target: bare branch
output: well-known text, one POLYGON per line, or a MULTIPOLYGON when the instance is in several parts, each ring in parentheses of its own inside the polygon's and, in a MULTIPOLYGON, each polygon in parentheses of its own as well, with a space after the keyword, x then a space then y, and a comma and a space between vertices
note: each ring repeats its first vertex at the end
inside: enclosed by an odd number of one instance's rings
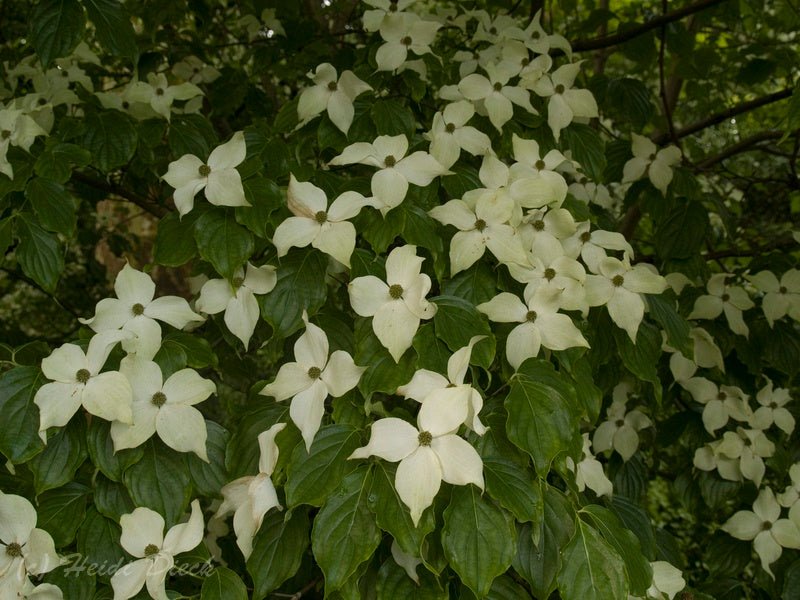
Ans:
POLYGON ((165 216, 170 212, 167 208, 159 204, 150 198, 143 196, 114 184, 109 182, 78 171, 74 171, 72 176, 75 180, 94 188, 122 198, 129 201, 155 216, 160 218, 165 216))
POLYGON ((741 140, 725 149, 719 153, 706 158, 696 164, 696 168, 700 170, 704 170, 737 154, 748 151, 761 142, 770 140, 779 139, 784 135, 784 131, 771 130, 757 133, 741 140))

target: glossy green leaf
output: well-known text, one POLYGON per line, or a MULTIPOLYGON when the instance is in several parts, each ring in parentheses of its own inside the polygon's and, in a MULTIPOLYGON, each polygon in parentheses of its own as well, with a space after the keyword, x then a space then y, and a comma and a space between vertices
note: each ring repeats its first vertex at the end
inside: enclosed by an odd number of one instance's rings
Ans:
POLYGON ((13 463, 26 462, 44 447, 38 435, 39 423, 39 411, 33 401, 36 391, 46 380, 38 367, 16 367, 0 375, 0 412, 3 418, 3 427, 0 427, 0 452, 13 463))
POLYGON ((48 68, 54 59, 70 54, 83 37, 85 30, 85 18, 83 9, 77 0, 38 0, 30 16, 30 42, 36 50, 43 67, 48 68))
POLYGON ((661 397, 661 386, 657 370, 658 361, 662 353, 661 348, 662 339, 660 331, 652 325, 644 321, 640 325, 637 333, 636 344, 632 343, 626 332, 618 328, 614 328, 613 333, 619 354, 626 368, 643 381, 647 381, 653 384, 657 401, 660 403, 661 397))
POLYGON ((301 507, 288 514, 274 510, 267 513, 261 526, 254 539, 253 551, 247 563, 247 569, 253 578, 254 586, 253 599, 257 600, 265 597, 296 573, 299 568, 310 541, 310 524, 307 510, 301 507))
POLYGON ((69 236, 73 234, 76 225, 75 200, 59 182, 39 177, 29 180, 26 189, 26 197, 30 202, 42 226, 47 230, 69 236))
POLYGON ((56 434, 50 436, 43 451, 38 454, 27 464, 34 475, 34 486, 38 494, 50 489, 62 486, 73 480, 76 471, 87 457, 86 440, 86 426, 84 418, 79 414, 64 427, 57 430, 56 434))
POLYGON ((136 448, 115 451, 110 433, 110 424, 100 419, 92 419, 87 429, 87 444, 89 456, 94 464, 105 476, 114 481, 118 482, 122 481, 122 476, 125 469, 139 461, 143 455, 143 450, 141 446, 136 448))
POLYGON ((228 279, 232 279, 238 269, 243 267, 254 251, 254 242, 252 234, 236 222, 233 210, 218 207, 207 211, 197 219, 194 228, 194 235, 198 250, 202 258, 211 263, 219 274, 228 279))
POLYGON ((532 521, 536 526, 542 519, 543 503, 538 483, 529 469, 522 469, 515 463, 500 457, 483 458, 486 488, 489 495, 515 516, 518 521, 523 522, 532 521))
POLYGON ((605 146, 603 141, 598 132, 588 125, 573 123, 561 132, 562 142, 565 148, 571 149, 573 159, 580 163, 587 175, 595 181, 600 182, 606 165, 605 146))
POLYGON ((181 219, 178 213, 170 213, 159 221, 154 250, 154 259, 156 263, 167 266, 181 266, 193 258, 197 252, 197 246, 193 233, 195 221, 191 214, 181 219))
POLYGON ((357 365, 366 366, 367 370, 362 375, 358 384, 358 389, 365 398, 369 399, 373 393, 378 392, 395 393, 398 386, 409 382, 415 370, 415 354, 412 349, 405 352, 397 364, 372 331, 372 319, 358 318, 355 323, 355 349, 354 360, 357 365))
POLYGON ((120 545, 121 527, 113 520, 107 518, 101 514, 93 507, 89 507, 85 519, 78 531, 77 538, 77 549, 78 555, 74 556, 75 562, 66 569, 65 574, 70 574, 70 568, 76 572, 82 572, 92 564, 97 571, 97 575, 101 580, 108 581, 115 570, 129 560, 129 556, 125 552, 120 545))
POLYGON ((625 565, 613 547, 606 542, 595 529, 579 519, 574 536, 564 549, 562 567, 558 575, 559 593, 566 600, 627 600, 629 591, 625 577, 625 565))
POLYGON ((37 508, 37 527, 45 530, 52 536, 56 547, 63 547, 71 544, 85 516, 87 499, 91 490, 85 485, 75 482, 70 482, 64 486, 44 492, 38 497, 37 508))
POLYGON ((446 589, 442 588, 433 575, 425 569, 420 567, 417 568, 417 575, 420 580, 418 584, 408 576, 405 570, 396 563, 393 558, 389 558, 383 564, 378 573, 377 586, 377 600, 394 600, 398 599, 409 600, 446 600, 450 597, 446 589))
POLYGON ((222 566, 218 566, 203 580, 200 598, 202 600, 248 600, 248 595, 246 586, 239 576, 232 570, 222 566))
POLYGON ((64 269, 64 260, 61 245, 55 235, 46 231, 28 215, 21 215, 17 220, 17 234, 20 240, 16 253, 17 258, 24 273, 38 284, 46 291, 51 292, 55 290, 59 278, 64 269))
POLYGON ((98 40, 103 47, 115 55, 130 59, 135 65, 138 54, 138 49, 134 31, 129 17, 122 4, 119 0, 82 0, 90 19, 95 27, 95 33, 98 40))
POLYGON ((454 352, 467 345, 472 337, 478 335, 486 335, 486 339, 480 341, 473 348, 470 362, 486 369, 490 367, 495 355, 495 340, 485 316, 481 313, 469 302, 461 298, 453 296, 439 296, 432 299, 437 307, 437 311, 433 319, 436 335, 445 342, 452 352, 454 352))
MULTIPOLYGON (((83 146, 92 154, 92 165, 106 173, 127 163, 133 156, 136 150, 138 138, 137 131, 131 119, 124 113, 114 110, 107 110, 99 113, 88 113, 85 119, 86 127, 83 142, 83 146)), ((106 2, 111 0, 96 0, 102 2, 106 2)))
MULTIPOLYGON (((381 99, 375 101, 370 108, 370 116, 377 130, 378 135, 387 135, 391 136, 403 134, 409 139, 414 133, 416 128, 414 115, 407 107, 397 100, 393 99, 381 99)), ((399 160, 402 157, 395 157, 399 160)))
POLYGON ((205 420, 207 432, 206 449, 209 462, 205 462, 193 453, 187 454, 186 458, 193 487, 196 493, 209 497, 221 497, 220 490, 229 480, 225 465, 225 452, 230 435, 228 431, 215 421, 205 420))

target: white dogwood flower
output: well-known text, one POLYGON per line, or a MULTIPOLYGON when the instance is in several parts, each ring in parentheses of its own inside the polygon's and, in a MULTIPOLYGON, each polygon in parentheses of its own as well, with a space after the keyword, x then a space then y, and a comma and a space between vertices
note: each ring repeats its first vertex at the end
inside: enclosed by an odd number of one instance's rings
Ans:
POLYGON ((202 90, 192 83, 184 83, 170 86, 164 73, 148 73, 148 82, 137 81, 131 85, 128 95, 129 100, 148 104, 155 112, 169 121, 171 116, 172 103, 176 100, 188 100, 203 95, 202 90))
POLYGON ((10 179, 14 178, 13 168, 7 159, 7 152, 10 145, 17 146, 28 152, 36 136, 48 135, 46 131, 21 109, 3 108, 0 112, 0 173, 4 174, 10 179))
POLYGON ((40 416, 39 435, 46 444, 46 430, 52 426, 63 427, 82 406, 93 415, 109 421, 132 422, 132 390, 129 381, 122 373, 115 371, 100 373, 111 351, 116 344, 132 334, 124 331, 104 331, 92 337, 85 353, 81 347, 69 343, 62 345, 41 361, 42 373, 49 379, 54 380, 38 389, 33 401, 39 408, 40 416))
POLYGON ((273 382, 268 384, 261 390, 261 394, 274 397, 278 402, 291 398, 290 417, 300 431, 305 442, 306 447, 309 451, 314 438, 320 427, 324 411, 324 401, 328 396, 339 397, 356 386, 366 367, 357 366, 350 355, 342 350, 336 350, 329 356, 328 338, 321 328, 308 321, 308 317, 304 310, 303 320, 307 328, 294 344, 294 355, 296 362, 284 363, 280 368, 273 382))
POLYGON ((795 420, 792 414, 785 406, 792 400, 789 390, 785 388, 774 388, 771 380, 767 379, 766 385, 757 392, 756 399, 760 405, 755 411, 752 417, 751 426, 757 429, 766 430, 774 424, 788 435, 794 431, 795 425, 795 420))
POLYGON ((225 279, 213 279, 206 282, 201 289, 200 296, 196 303, 197 310, 209 314, 216 314, 225 310, 224 321, 229 330, 247 347, 258 322, 260 311, 255 295, 269 293, 275 286, 277 282, 275 267, 268 265, 257 267, 248 262, 246 271, 240 267, 237 271, 232 282, 225 279))
POLYGON ((488 77, 480 74, 474 73, 464 77, 458 85, 458 89, 464 97, 483 110, 497 130, 501 132, 503 127, 513 116, 513 104, 520 106, 533 115, 538 113, 531 104, 529 91, 521 87, 508 85, 509 80, 516 74, 514 68, 504 62, 497 65, 487 65, 485 69, 488 77))
POLYGON ((593 440, 593 447, 597 453, 604 452, 612 449, 619 453, 624 461, 628 461, 637 451, 639 444, 638 432, 653 425, 652 422, 645 414, 638 410, 627 411, 625 400, 615 399, 607 409, 606 420, 598 426, 594 433, 593 440))
POLYGON ((436 314, 437 306, 427 301, 426 297, 431 287, 430 276, 419 272, 424 259, 416 255, 416 245, 406 245, 392 250, 386 261, 386 282, 370 275, 353 279, 348 286, 349 295, 352 308, 359 315, 365 317, 373 317, 372 328, 377 338, 393 357, 396 363, 410 346, 422 319, 430 319, 436 314))
POLYGON ((758 488, 767 470, 763 459, 771 457, 775 451, 775 444, 767 438, 763 431, 755 429, 746 429, 739 426, 736 431, 725 431, 717 449, 718 453, 731 459, 738 461, 741 475, 745 478, 752 481, 758 488))
POLYGON ((194 369, 186 368, 174 373, 164 381, 160 367, 154 362, 133 357, 127 357, 121 361, 120 370, 130 381, 133 392, 132 414, 133 423, 112 422, 110 433, 116 450, 139 447, 156 432, 166 445, 179 452, 192 452, 208 463, 206 449, 207 430, 203 415, 194 406, 216 392, 216 386, 212 381, 202 378, 194 369))
POLYGON ((748 397, 739 387, 722 385, 718 387, 714 382, 702 377, 692 377, 679 384, 691 393, 695 401, 704 405, 702 420, 707 431, 712 434, 718 429, 726 425, 729 419, 732 418, 740 422, 747 422, 752 416, 752 411, 747 402, 748 397))
POLYGON ((695 302, 694 308, 688 319, 714 319, 724 312, 727 321, 730 328, 734 333, 748 337, 749 329, 743 320, 742 312, 754 307, 755 305, 743 288, 727 284, 726 280, 731 274, 718 273, 711 276, 707 284, 708 295, 700 296, 695 302))
POLYGON ((220 206, 250 206, 245 196, 240 174, 235 168, 244 161, 246 154, 246 145, 244 133, 240 131, 234 134, 229 141, 215 148, 210 154, 206 163, 196 156, 187 154, 169 164, 167 173, 163 177, 164 181, 176 189, 173 196, 176 207, 181 217, 191 211, 194 205, 194 198, 199 191, 204 190, 206 199, 212 204, 220 206))
POLYGON ((317 66, 314 72, 310 72, 306 75, 314 82, 313 86, 304 89, 300 94, 297 107, 298 118, 303 125, 326 110, 331 122, 346 135, 354 117, 354 110, 353 103, 356 97, 372 89, 372 87, 360 79, 350 70, 343 71, 341 75, 337 77, 337 70, 329 63, 324 63, 317 66))
POLYGON ((198 499, 191 502, 191 514, 188 522, 175 525, 164 534, 165 521, 161 515, 146 507, 138 507, 131 513, 121 515, 120 524, 122 529, 120 544, 129 554, 138 559, 119 568, 110 579, 115 600, 127 600, 133 597, 146 585, 148 594, 156 600, 167 600, 165 581, 170 570, 174 565, 174 557, 178 554, 194 549, 203 539, 204 527, 203 516, 198 499))
POLYGON ((658 151, 656 145, 648 138, 632 133, 632 149, 633 157, 624 164, 622 183, 632 182, 642 178, 646 173, 654 187, 666 196, 667 189, 673 177, 672 167, 680 161, 681 155, 680 149, 675 146, 669 146, 658 151))
POLYGON ((575 473, 575 479, 577 488, 581 493, 587 487, 594 491, 598 497, 605 495, 610 497, 613 492, 613 485, 604 472, 603 466, 595 457, 591 449, 592 444, 588 433, 582 433, 583 441, 582 458, 576 465, 571 457, 566 457, 566 463, 568 468, 575 473))
POLYGON ((532 90, 541 97, 548 98, 548 124, 553 132, 555 139, 559 140, 561 130, 568 126, 576 118, 592 118, 598 116, 598 108, 595 100, 590 90, 573 88, 575 79, 580 71, 580 62, 562 65, 551 74, 545 74, 532 86, 532 90))
POLYGON ((796 269, 790 269, 783 274, 779 281, 775 274, 770 271, 762 271, 752 276, 747 277, 756 287, 760 292, 764 293, 762 301, 762 309, 771 328, 774 322, 788 315, 795 320, 800 320, 800 272, 796 269))
POLYGON ((444 168, 450 168, 459 158, 462 149, 475 156, 492 153, 491 141, 486 134, 467 124, 474 114, 475 110, 471 103, 464 101, 449 103, 441 112, 434 113, 431 131, 425 134, 426 139, 431 140, 430 153, 444 168))
POLYGON ((430 45, 435 39, 436 33, 444 24, 434 21, 424 20, 414 13, 400 13, 382 21, 378 31, 385 42, 376 52, 375 59, 378 71, 394 71, 402 66, 406 62, 409 50, 418 56, 432 52, 430 45))

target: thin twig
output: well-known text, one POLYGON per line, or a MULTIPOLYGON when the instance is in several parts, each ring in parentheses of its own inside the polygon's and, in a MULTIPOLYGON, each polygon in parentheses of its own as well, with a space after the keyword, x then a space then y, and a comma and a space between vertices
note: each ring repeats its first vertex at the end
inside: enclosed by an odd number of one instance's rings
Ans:
POLYGON ((151 199, 104 180, 96 178, 83 172, 74 171, 72 176, 75 180, 94 188, 122 198, 131 202, 151 214, 160 218, 165 216, 169 213, 168 209, 151 199))

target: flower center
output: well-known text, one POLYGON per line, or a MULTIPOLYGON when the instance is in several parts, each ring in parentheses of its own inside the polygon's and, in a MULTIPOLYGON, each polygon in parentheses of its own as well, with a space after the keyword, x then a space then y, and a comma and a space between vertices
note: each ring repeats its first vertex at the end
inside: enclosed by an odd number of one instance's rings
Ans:
POLYGON ((778 408, 778 406, 777 402, 774 401, 769 404, 769 408, 774 409, 778 408))
POLYGON ((6 139, 10 138, 11 134, 11 131, 7 129, 5 129, 0 132, 0 136, 2 139, 6 139))
POLYGON ((141 303, 137 303, 132 306, 131 310, 134 316, 138 316, 143 314, 144 312, 144 307, 141 303))
POLYGON ((44 98, 39 98, 37 102, 39 104, 37 105, 44 106, 46 103, 47 105, 47 100, 44 98))
POLYGON ((587 231, 581 234, 580 239, 583 243, 586 243, 590 241, 591 237, 591 233, 587 231))
POLYGON ((385 167, 386 167, 390 168, 395 166, 397 161, 393 155, 389 155, 387 156, 386 156, 384 161, 385 167))
POLYGON ((155 406, 159 408, 164 405, 167 399, 165 394, 160 391, 155 393, 154 393, 151 399, 151 403, 155 406))
POLYGON ((130 106, 130 103, 127 101, 123 101, 121 105, 123 109, 127 110, 130 106))
POLYGON ((401 39, 401 43, 406 46, 410 46, 412 43, 412 38, 409 36, 407 36, 401 39))
POLYGON ((206 177, 211 173, 211 169, 208 165, 204 164, 198 168, 198 172, 201 177, 206 177))
POLYGON ((559 84, 555 86, 555 93, 560 94, 564 94, 562 93, 566 90, 565 89, 564 85, 560 84, 559 84))
POLYGON ((144 551, 145 557, 148 557, 156 554, 159 552, 159 548, 155 545, 153 544, 149 544, 145 547, 144 551))
POLYGON ((232 280, 232 284, 235 290, 239 288, 243 285, 244 279, 243 277, 236 277, 232 280))
POLYGON ((619 275, 617 275, 612 278, 611 283, 612 281, 613 286, 618 287, 622 286, 624 284, 624 280, 623 276, 619 275))
POLYGON ((649 155, 648 159, 651 163, 652 162, 656 159, 656 155, 657 154, 653 153, 649 155))
POLYGON ((496 91, 501 91, 503 86, 502 83, 498 82, 497 82, 493 85, 493 89, 496 91))
POLYGON ((530 59, 528 58, 523 58, 521 61, 521 65, 524 67, 529 65, 530 63, 530 59))
POLYGON ((768 531, 772 529, 772 525, 774 525, 770 522, 766 521, 762 523, 761 529, 764 531, 768 531))
POLYGON ((389 12, 397 12, 398 8, 396 2, 392 2, 390 5, 389 10, 389 12))
POLYGON ((785 294, 789 291, 788 290, 785 286, 781 286, 779 289, 779 293, 781 294, 785 294))
POLYGON ((337 82, 333 81, 330 81, 327 86, 328 90, 332 91, 336 91, 338 87, 337 82))
POLYGON ((62 70, 61 72, 61 76, 65 78, 69 77, 69 73, 65 70, 62 70))
POLYGON ((474 224, 474 228, 478 231, 481 232, 485 229, 487 225, 485 221, 482 219, 477 219, 474 224))
POLYGON ((454 124, 450 123, 448 123, 445 128, 446 132, 448 133, 452 133, 455 131, 456 127, 454 124))
POLYGON ((539 39, 541 34, 537 31, 533 31, 535 32, 532 32, 531 37, 534 41, 535 40, 539 39))
POLYGON ((157 88, 156 87, 155 94, 159 96, 163 96, 165 92, 164 92, 163 88, 159 88, 161 87, 157 88))
POLYGON ((718 401, 722 401, 726 400, 727 396, 728 395, 724 392, 719 392, 717 396, 718 401))
POLYGON ((307 373, 309 377, 310 378, 315 380, 319 378, 321 375, 321 369, 315 366, 310 368, 309 369, 307 373))
POLYGON ((327 220, 327 215, 326 211, 318 211, 315 215, 314 217, 315 221, 319 223, 320 224, 324 224, 327 220))
POLYGON ((544 161, 540 159, 536 161, 535 165, 534 165, 536 169, 540 171, 544 169, 546 165, 544 161))
POLYGON ((418 441, 420 446, 430 446, 432 441, 433 436, 430 432, 426 431, 421 431, 418 436, 418 441))
POLYGON ((535 322, 538 316, 536 312, 531 310, 526 313, 526 321, 531 322, 531 323, 535 322))
POLYGON ((87 383, 91 375, 87 369, 79 369, 75 375, 77 382, 84 384, 87 383))
POLYGON ((394 284, 389 287, 389 294, 392 299, 397 299, 401 298, 403 293, 403 289, 401 285, 397 284, 394 284))
POLYGON ((586 177, 582 177, 581 179, 580 177, 579 184, 582 185, 586 185, 588 182, 588 178, 586 177))
POLYGON ((617 419, 615 423, 616 426, 618 427, 622 427, 625 423, 624 419, 617 419))
POLYGON ((552 268, 551 269, 550 267, 545 269, 544 273, 544 277, 549 281, 553 279, 556 275, 556 271, 552 268))
POLYGON ((491 27, 489 31, 489 33, 493 35, 497 35, 498 31, 496 27, 491 27))
POLYGON ((15 542, 12 542, 6 546, 6 554, 12 558, 16 558, 22 556, 22 550, 21 545, 15 542))
POLYGON ((544 230, 545 226, 545 225, 542 219, 535 221, 531 224, 535 230, 540 231, 544 230))
POLYGON ((726 293, 725 293, 721 296, 721 300, 724 302, 728 302, 730 299, 730 295, 726 293))

